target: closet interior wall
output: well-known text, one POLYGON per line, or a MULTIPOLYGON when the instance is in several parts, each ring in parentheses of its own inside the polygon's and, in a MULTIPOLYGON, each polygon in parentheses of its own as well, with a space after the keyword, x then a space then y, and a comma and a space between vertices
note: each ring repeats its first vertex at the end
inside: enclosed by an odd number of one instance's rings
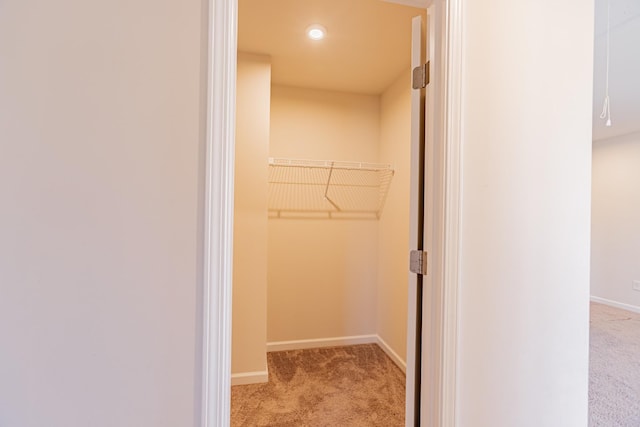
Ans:
MULTIPOLYGON (((268 233, 268 297, 267 338, 269 342, 312 340, 375 334, 376 325, 376 265, 378 242, 377 221, 369 219, 284 219, 270 218, 268 233)), ((378 96, 353 94, 273 85, 271 104, 271 133, 269 151, 270 157, 286 157, 306 159, 377 162, 379 151, 380 102, 378 96)))
POLYGON ((396 353, 394 359, 403 367, 406 360, 408 285, 409 281, 408 262, 409 241, 410 173, 411 106, 410 71, 403 72, 381 95, 381 115, 379 161, 393 165, 395 170, 391 187, 382 214, 378 223, 379 240, 377 269, 378 279, 377 334, 386 350, 396 353))
POLYGON ((264 92, 264 80, 271 70, 263 66, 260 79, 261 91, 245 90, 255 81, 245 72, 246 62, 255 62, 257 56, 241 54, 239 58, 238 89, 238 129, 236 153, 236 219, 234 244, 233 373, 259 379, 264 369, 263 358, 268 349, 278 349, 278 343, 287 342, 293 347, 315 342, 320 345, 328 340, 349 343, 354 337, 382 343, 388 353, 395 355, 394 359, 402 368, 406 352, 408 257, 410 98, 410 73, 408 69, 381 94, 368 95, 273 85, 270 91, 264 92), (268 157, 320 160, 351 161, 391 164, 395 172, 380 219, 268 218, 266 203, 268 157), (241 197, 254 198, 251 206, 239 202, 241 197), (264 146, 265 132, 268 140, 268 154, 264 146), (252 133, 259 142, 246 140, 252 133), (265 98, 269 104, 269 111, 264 111, 265 98))
POLYGON ((234 220, 233 289, 232 302, 232 382, 237 385, 241 377, 251 382, 266 381, 266 347, 267 233, 267 169, 269 138, 271 66, 269 56, 240 53, 238 59, 236 108, 237 106, 236 129, 234 220))

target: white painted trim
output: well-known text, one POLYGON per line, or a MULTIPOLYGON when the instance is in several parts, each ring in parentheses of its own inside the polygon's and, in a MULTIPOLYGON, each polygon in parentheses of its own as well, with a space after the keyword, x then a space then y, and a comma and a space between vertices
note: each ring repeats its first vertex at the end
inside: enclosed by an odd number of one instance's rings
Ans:
MULTIPOLYGON (((432 84, 428 87, 427 102, 427 116, 426 163, 429 173, 425 187, 425 247, 429 254, 430 272, 424 278, 422 352, 421 394, 421 425, 425 427, 453 427, 456 423, 456 410, 458 354, 458 303, 460 283, 460 225, 462 168, 461 163, 462 139, 462 0, 435 0, 428 10, 429 30, 427 55, 432 64, 432 84)), ((412 424, 407 411, 407 424, 412 424)))
POLYGON ((360 335, 358 336, 334 337, 329 338, 311 339, 287 341, 271 342, 267 342, 267 352, 271 352, 291 350, 296 350, 313 348, 332 347, 365 344, 378 343, 378 339, 377 335, 360 335))
POLYGON ((640 307, 611 300, 595 296, 591 296, 591 301, 594 302, 629 311, 631 312, 640 313, 640 307))
POLYGON ((264 369, 266 370, 251 372, 231 374, 231 386, 267 383, 268 381, 268 369, 264 369))
POLYGON ((271 352, 317 348, 335 347, 364 344, 377 344, 392 360, 403 372, 406 372, 406 362, 378 335, 372 334, 366 335, 324 338, 273 342, 267 343, 267 352, 271 352))
POLYGON ((230 425, 231 295, 232 290, 233 192, 235 129, 235 107, 237 32, 237 0, 208 0, 208 53, 206 159, 205 172, 203 274, 203 345, 201 423, 202 427, 224 427, 230 425))
POLYGON ((458 342, 459 338, 458 323, 459 316, 458 305, 460 286, 460 237, 461 229, 460 220, 462 205, 462 138, 463 132, 462 125, 463 27, 462 0, 446 0, 444 4, 444 23, 441 33, 443 40, 443 68, 442 72, 444 91, 443 95, 444 113, 443 119, 445 156, 444 175, 444 221, 443 300, 443 327, 441 411, 441 426, 452 427, 456 426, 458 380, 457 373, 459 360, 458 353, 458 342))
POLYGON ((401 369, 403 373, 406 373, 406 369, 407 367, 406 362, 378 335, 376 335, 377 343, 379 346, 396 365, 401 369))
MULTIPOLYGON (((429 38, 426 53, 432 64, 432 82, 427 91, 426 165, 428 173, 425 184, 425 237, 424 246, 429 254, 430 272, 423 280, 423 320, 422 345, 421 402, 421 425, 427 427, 444 427, 455 426, 456 419, 458 324, 459 257, 460 250, 461 168, 460 164, 462 144, 461 114, 462 68, 462 23, 461 0, 433 0, 427 10, 429 38)), ((406 426, 413 426, 412 371, 415 349, 411 338, 416 332, 410 321, 408 326, 407 365, 407 393, 406 426)), ((415 316, 411 310, 415 303, 410 291, 409 305, 410 317, 415 316)), ((412 162, 416 155, 412 151, 412 162)), ((410 279, 410 290, 414 282, 410 279)))

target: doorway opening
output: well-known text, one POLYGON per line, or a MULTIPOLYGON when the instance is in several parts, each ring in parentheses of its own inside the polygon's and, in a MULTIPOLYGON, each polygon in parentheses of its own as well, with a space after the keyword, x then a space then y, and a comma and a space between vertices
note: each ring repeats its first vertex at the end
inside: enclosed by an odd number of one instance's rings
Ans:
POLYGON ((405 370, 407 334, 407 309, 411 106, 410 65, 411 18, 426 11, 376 0, 299 2, 295 1, 240 0, 239 7, 235 199, 232 382, 237 385, 268 382, 267 352, 350 345, 377 345, 399 369, 405 370), (305 30, 314 24, 326 28, 326 36, 322 41, 305 38, 305 30))
MULTIPOLYGON (((233 172, 234 168, 236 63, 237 0, 209 0, 209 65, 207 103, 207 141, 204 238, 203 369, 203 395, 202 406, 203 422, 208 425, 229 425, 231 346, 231 314, 234 196, 233 172)), ((441 299, 432 312, 430 329, 438 329, 437 336, 428 336, 428 350, 434 357, 427 357, 432 368, 422 372, 422 385, 428 384, 430 389, 426 395, 422 389, 421 407, 438 408, 429 412, 434 420, 427 420, 427 425, 442 425, 452 422, 455 416, 457 350, 459 270, 460 248, 458 236, 460 232, 459 216, 461 191, 461 100, 462 41, 460 0, 433 1, 407 0, 405 2, 428 7, 435 24, 430 29, 432 44, 435 40, 434 58, 438 58, 438 66, 433 69, 436 79, 432 79, 434 112, 438 112, 434 120, 436 132, 434 139, 440 141, 443 157, 433 158, 437 168, 433 183, 436 188, 448 188, 435 203, 440 214, 432 220, 433 230, 443 231, 434 235, 433 245, 438 249, 431 254, 432 262, 438 269, 430 278, 435 293, 440 293, 441 299)), ((398 3, 405 0, 387 0, 398 3)), ((408 414, 410 402, 407 398, 408 414)))

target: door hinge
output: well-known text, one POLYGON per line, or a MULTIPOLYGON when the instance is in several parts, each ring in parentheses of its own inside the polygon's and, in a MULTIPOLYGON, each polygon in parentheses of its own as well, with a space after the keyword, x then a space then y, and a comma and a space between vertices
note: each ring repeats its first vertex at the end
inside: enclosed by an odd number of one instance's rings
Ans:
POLYGON ((420 250, 410 250, 410 271, 417 274, 423 275, 427 275, 427 252, 420 250))
POLYGON ((426 88, 430 81, 430 63, 428 62, 413 69, 412 84, 413 89, 419 89, 426 88))

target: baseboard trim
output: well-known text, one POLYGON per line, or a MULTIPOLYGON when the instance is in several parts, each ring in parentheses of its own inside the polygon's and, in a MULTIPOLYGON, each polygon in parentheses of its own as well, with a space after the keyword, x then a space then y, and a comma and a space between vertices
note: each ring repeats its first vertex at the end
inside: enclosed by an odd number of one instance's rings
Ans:
POLYGON ((403 373, 406 373, 406 363, 378 334, 377 337, 377 343, 381 348, 397 366, 401 369, 403 373))
POLYGON ((619 302, 602 298, 595 296, 591 296, 591 301, 594 302, 599 303, 618 308, 637 313, 640 313, 640 307, 619 302))
POLYGON ((265 369, 264 371, 259 371, 231 374, 231 386, 240 385, 244 385, 253 384, 264 383, 268 382, 268 370, 265 369))
POLYGON ((330 347, 364 344, 378 343, 378 339, 377 335, 362 335, 358 336, 336 337, 327 338, 285 341, 271 342, 267 343, 267 352, 271 352, 291 350, 296 350, 313 348, 330 347))
POLYGON ((402 371, 406 373, 406 362, 378 335, 373 334, 367 335, 313 339, 273 342, 267 343, 267 352, 271 352, 291 350, 297 350, 315 348, 345 346, 363 344, 377 344, 391 359, 402 371))

